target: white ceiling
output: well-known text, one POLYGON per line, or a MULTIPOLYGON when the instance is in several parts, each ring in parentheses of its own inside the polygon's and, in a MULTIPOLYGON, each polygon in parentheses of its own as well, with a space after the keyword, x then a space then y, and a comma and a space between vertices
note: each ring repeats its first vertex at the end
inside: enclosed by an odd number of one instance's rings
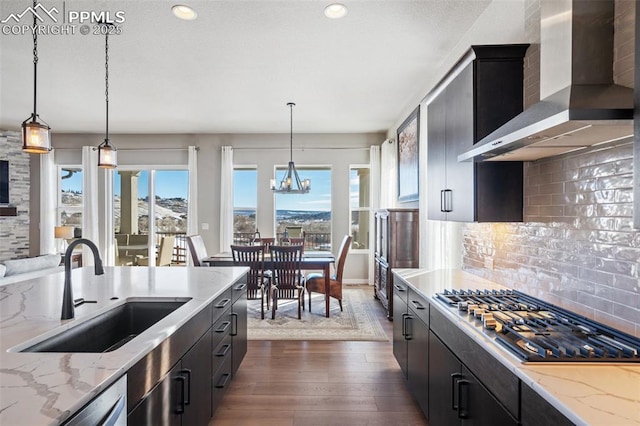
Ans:
MULTIPOLYGON (((488 0, 376 0, 344 1, 350 11, 344 19, 330 20, 322 14, 329 0, 235 1, 180 1, 194 7, 198 14, 196 21, 180 21, 171 14, 170 7, 179 1, 92 1, 66 0, 65 10, 124 11, 126 19, 121 35, 109 37, 110 105, 110 132, 115 133, 288 133, 289 113, 286 103, 294 100, 294 132, 306 133, 384 132, 396 123, 402 114, 420 101, 443 61, 492 1, 488 0)), ((103 133, 105 122, 104 82, 104 36, 79 34, 79 25, 74 35, 39 36, 38 95, 38 113, 57 132, 103 133)), ((30 35, 10 35, 0 34, 0 129, 16 129, 32 112, 32 40, 30 35)), ((30 4, 30 0, 1 0, 0 19, 22 11, 30 4)), ((63 1, 42 0, 42 4, 62 10, 63 1)))

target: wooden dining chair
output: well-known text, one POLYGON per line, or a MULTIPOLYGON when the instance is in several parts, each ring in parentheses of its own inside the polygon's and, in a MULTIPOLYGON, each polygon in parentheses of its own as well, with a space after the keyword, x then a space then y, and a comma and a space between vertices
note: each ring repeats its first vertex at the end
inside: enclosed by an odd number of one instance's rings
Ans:
POLYGON ((202 260, 208 257, 207 251, 201 236, 197 234, 195 235, 187 236, 187 243, 189 250, 194 266, 198 267, 203 266, 207 266, 207 264, 203 263, 202 260))
MULTIPOLYGON (((339 252, 339 258, 336 267, 336 274, 330 277, 329 283, 330 285, 330 296, 338 300, 341 312, 343 311, 342 298, 342 280, 344 268, 348 251, 351 245, 352 237, 349 235, 345 235, 341 244, 339 252)), ((313 292, 325 294, 325 278, 323 274, 316 273, 308 274, 305 285, 309 298, 309 312, 311 312, 311 293, 313 292)))
MULTIPOLYGON (((156 266, 171 266, 171 261, 173 256, 173 252, 175 244, 175 236, 167 236, 161 238, 160 246, 158 252, 158 256, 156 260, 156 266)), ((142 266, 149 266, 149 257, 143 257, 137 259, 137 265, 142 266)))
POLYGON ((271 262, 272 280, 271 287, 272 319, 275 319, 275 315, 279 299, 293 299, 298 301, 298 319, 301 319, 301 309, 304 309, 304 278, 301 272, 302 246, 298 245, 288 246, 281 246, 271 245, 269 249, 271 257, 271 262))
POLYGON ((270 282, 264 273, 264 263, 265 245, 259 245, 247 246, 245 245, 230 245, 231 249, 234 265, 245 266, 249 266, 249 271, 247 275, 247 299, 254 300, 261 299, 261 319, 264 319, 265 313, 264 308, 265 292, 267 296, 267 309, 269 309, 270 297, 270 282))

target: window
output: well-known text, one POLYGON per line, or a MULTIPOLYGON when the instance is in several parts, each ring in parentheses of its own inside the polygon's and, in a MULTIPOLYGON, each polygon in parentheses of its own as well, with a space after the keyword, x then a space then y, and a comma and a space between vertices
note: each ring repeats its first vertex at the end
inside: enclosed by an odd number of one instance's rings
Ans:
POLYGON ((83 185, 82 168, 78 166, 59 166, 58 169, 58 219, 57 221, 60 226, 71 226, 75 228, 80 232, 82 225, 83 197, 83 185))
MULTIPOLYGON (((301 179, 311 179, 311 191, 306 194, 275 194, 276 237, 280 238, 287 227, 301 227, 305 237, 305 251, 320 250, 331 250, 331 168, 325 168, 297 167, 301 179)), ((286 172, 286 168, 276 168, 276 176, 281 176, 286 172)))
POLYGON ((352 249, 368 249, 370 226, 369 222, 370 214, 370 171, 368 166, 352 166, 350 169, 350 199, 351 223, 352 249))
POLYGON ((233 179, 234 184, 233 193, 233 223, 234 243, 247 243, 254 235, 257 228, 257 170, 254 168, 235 168, 233 179))

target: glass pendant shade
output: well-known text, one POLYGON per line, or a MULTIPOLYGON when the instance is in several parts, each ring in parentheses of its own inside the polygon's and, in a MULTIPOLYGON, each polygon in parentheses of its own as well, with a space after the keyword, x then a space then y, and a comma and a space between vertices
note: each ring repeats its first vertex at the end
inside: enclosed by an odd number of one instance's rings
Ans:
POLYGON ((98 146, 98 167, 109 169, 117 168, 117 150, 115 146, 110 143, 108 139, 107 139, 98 146))
POLYGON ((26 121, 22 123, 23 152, 39 154, 45 154, 52 150, 51 141, 50 128, 48 125, 39 123, 35 120, 35 116, 30 117, 31 121, 26 121))

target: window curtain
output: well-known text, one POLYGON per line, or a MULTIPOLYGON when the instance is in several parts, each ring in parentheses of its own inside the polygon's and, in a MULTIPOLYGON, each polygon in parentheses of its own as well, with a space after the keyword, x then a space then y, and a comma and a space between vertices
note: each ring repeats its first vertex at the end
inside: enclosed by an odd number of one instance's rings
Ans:
POLYGON ((198 177, 197 160, 197 147, 191 145, 188 149, 188 202, 187 225, 187 235, 194 235, 198 233, 198 182, 197 175, 198 177))
MULTIPOLYGON (((375 145, 370 147, 370 198, 369 202, 370 210, 370 215, 369 222, 371 227, 375 226, 374 212, 380 207, 380 188, 382 187, 381 183, 380 168, 380 146, 375 145)), ((369 279, 369 284, 373 285, 374 274, 375 240, 375 229, 371 229, 369 233, 369 256, 368 267, 369 271, 368 275, 369 279)))
POLYGON ((220 215, 220 252, 229 251, 230 246, 233 242, 233 150, 231 146, 223 146, 221 157, 221 179, 220 186, 221 190, 220 215))
POLYGON ((98 173, 104 178, 100 180, 101 191, 99 191, 101 198, 99 202, 100 208, 103 212, 104 220, 100 222, 101 226, 100 233, 100 241, 103 241, 102 246, 98 245, 104 266, 115 266, 115 245, 113 208, 114 192, 113 178, 114 170, 108 169, 98 169, 98 173))
POLYGON ((381 145, 381 168, 380 172, 381 176, 381 181, 386 184, 381 185, 380 200, 380 207, 391 208, 395 206, 395 200, 397 191, 396 148, 396 142, 392 139, 388 139, 381 145))
MULTIPOLYGON (((187 235, 193 235, 198 234, 198 170, 197 165, 198 155, 198 148, 195 146, 188 146, 188 196, 187 229, 187 235)), ((191 256, 187 256, 187 263, 189 266, 193 266, 193 261, 191 256)))
MULTIPOLYGON (((100 249, 99 233, 98 200, 98 153, 93 146, 83 146, 82 151, 83 181, 83 205, 82 228, 82 237, 91 240, 100 249)), ((90 266, 94 264, 93 255, 88 247, 83 244, 83 266, 90 266)), ((104 250, 100 250, 102 255, 104 250)))
POLYGON ((54 158, 54 152, 53 150, 48 154, 39 156, 40 160, 40 254, 48 254, 57 252, 54 231, 57 219, 57 213, 56 209, 57 203, 57 176, 54 158))

